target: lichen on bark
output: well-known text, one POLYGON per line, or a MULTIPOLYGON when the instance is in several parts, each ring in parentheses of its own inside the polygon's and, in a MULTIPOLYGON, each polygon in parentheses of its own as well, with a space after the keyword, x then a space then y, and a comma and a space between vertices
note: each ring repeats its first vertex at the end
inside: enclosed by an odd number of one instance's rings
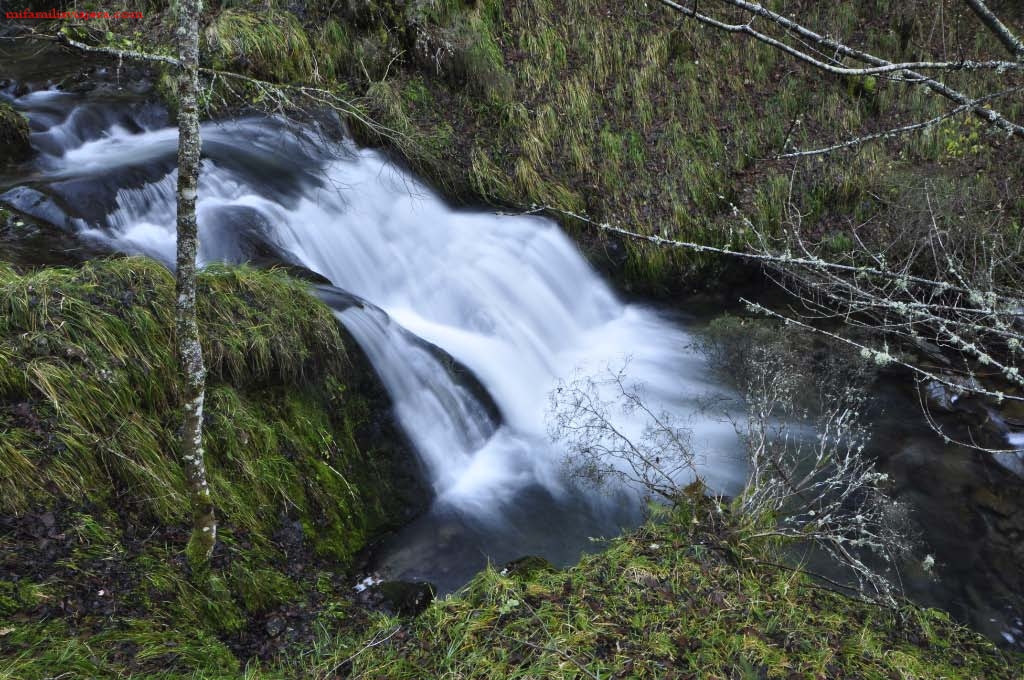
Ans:
POLYGON ((176 291, 177 297, 175 325, 178 360, 186 391, 180 444, 182 460, 189 485, 193 518, 193 529, 187 553, 190 562, 197 565, 208 560, 216 543, 217 523, 205 467, 202 437, 206 371, 203 360, 196 314, 196 257, 198 246, 198 231, 196 211, 201 145, 197 100, 198 86, 198 53, 200 0, 180 0, 177 5, 177 35, 179 46, 178 111, 179 135, 178 150, 176 291))

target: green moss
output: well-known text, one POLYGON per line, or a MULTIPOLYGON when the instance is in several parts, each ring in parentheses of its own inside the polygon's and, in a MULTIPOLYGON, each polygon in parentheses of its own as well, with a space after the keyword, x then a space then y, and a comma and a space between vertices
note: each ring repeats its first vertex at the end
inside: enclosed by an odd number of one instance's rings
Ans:
MULTIPOLYGON (((177 396, 176 367, 171 350, 171 276, 157 265, 139 258, 89 264, 79 270, 47 269, 24 277, 0 269, 0 350, 7 359, 0 377, 0 397, 32 410, 24 418, 5 414, 3 510, 17 514, 58 495, 103 503, 119 490, 131 489, 145 511, 166 524, 186 520, 185 482, 174 458, 177 396), (34 432, 24 426, 24 420, 46 422, 45 430, 34 432)), ((358 471, 379 472, 355 443, 344 413, 357 407, 359 395, 340 392, 351 371, 340 329, 329 310, 311 298, 303 286, 280 274, 214 267, 202 273, 199 296, 205 357, 210 376, 206 438, 212 485, 221 511, 236 527, 269 536, 279 519, 267 509, 301 509, 300 517, 347 538, 343 543, 332 539, 337 558, 345 559, 362 544, 364 531, 383 515, 375 494, 354 491, 367 477, 358 471)))
MULTIPOLYGON (((399 449, 372 421, 387 407, 368 367, 346 352, 348 341, 330 310, 308 294, 306 286, 279 272, 211 266, 199 275, 199 315, 208 375, 205 439, 208 472, 220 524, 220 545, 209 566, 195 572, 185 554, 189 533, 187 491, 176 452, 181 389, 173 354, 173 279, 161 265, 139 257, 91 262, 77 269, 45 269, 22 275, 0 263, 0 512, 25 523, 25 529, 0 538, 0 568, 20 578, 0 586, 0 629, 17 631, 3 637, 0 677, 36 678, 67 671, 86 677, 105 677, 139 669, 219 673, 236 673, 240 662, 222 640, 241 635, 266 611, 299 609, 333 569, 342 570, 372 535, 398 522, 410 497, 409 479, 399 449), (114 651, 102 647, 122 634, 114 651), (38 624, 55 616, 60 623, 38 624)), ((336 585, 330 597, 345 597, 336 585)))

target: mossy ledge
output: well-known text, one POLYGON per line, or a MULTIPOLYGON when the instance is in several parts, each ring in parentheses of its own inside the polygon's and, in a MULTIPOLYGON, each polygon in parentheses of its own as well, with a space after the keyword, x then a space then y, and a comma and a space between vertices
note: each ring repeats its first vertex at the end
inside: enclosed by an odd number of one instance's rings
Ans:
POLYGON ((200 322, 209 374, 206 433, 207 462, 221 525, 220 542, 207 574, 191 574, 183 554, 188 536, 187 492, 175 449, 180 389, 173 353, 173 278, 165 268, 146 258, 121 258, 22 274, 0 264, 0 678, 43 677, 233 677, 254 657, 270 658, 306 641, 328 602, 332 631, 355 623, 365 614, 347 612, 351 558, 375 535, 408 519, 413 507, 427 498, 413 474, 407 450, 388 420, 386 397, 327 307, 308 294, 306 286, 277 271, 211 266, 200 275, 200 322))

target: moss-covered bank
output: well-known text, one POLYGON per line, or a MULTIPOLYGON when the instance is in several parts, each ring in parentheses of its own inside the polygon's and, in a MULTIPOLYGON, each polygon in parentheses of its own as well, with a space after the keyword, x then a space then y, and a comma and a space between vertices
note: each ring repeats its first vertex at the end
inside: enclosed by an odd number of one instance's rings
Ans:
MULTIPOLYGON (((414 466, 387 418, 387 400, 328 309, 308 294, 305 286, 280 273, 238 268, 207 268, 200 277, 201 333, 209 371, 206 444, 211 483, 222 527, 210 574, 190 575, 182 555, 188 534, 187 492, 176 454, 180 389, 172 350, 173 278, 161 265, 143 258, 95 261, 76 269, 46 269, 23 275, 0 263, 0 651, 0 677, 120 677, 132 674, 234 676, 249 657, 270 657, 307 638, 326 601, 344 610, 351 583, 345 575, 353 557, 372 536, 409 518, 410 507, 426 498, 409 471, 414 466)), ((343 627, 346 616, 331 619, 343 627)))
POLYGON ((760 678, 1021 678, 1022 658, 1002 655, 989 643, 937 611, 906 606, 897 611, 855 601, 819 587, 802 575, 770 564, 769 552, 729 525, 729 516, 712 501, 695 495, 661 523, 649 524, 632 534, 611 541, 605 551, 585 558, 576 566, 562 572, 542 568, 482 572, 461 594, 433 604, 413 625, 389 619, 378 622, 376 641, 392 633, 387 642, 368 649, 354 660, 352 677, 394 680, 428 678, 651 678, 749 679, 760 678))

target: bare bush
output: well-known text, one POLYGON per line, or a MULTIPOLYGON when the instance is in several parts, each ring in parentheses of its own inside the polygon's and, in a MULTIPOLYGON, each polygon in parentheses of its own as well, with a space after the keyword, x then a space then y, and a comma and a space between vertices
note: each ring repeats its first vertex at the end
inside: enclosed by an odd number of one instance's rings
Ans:
POLYGON ((808 334, 788 328, 783 336, 778 327, 726 317, 715 325, 706 349, 711 361, 732 378, 746 405, 746 420, 737 424, 749 457, 750 469, 747 484, 737 503, 745 516, 763 524, 752 534, 811 542, 849 570, 864 595, 892 603, 895 587, 888 574, 910 549, 907 509, 886 494, 887 476, 878 472, 865 450, 870 437, 867 415, 875 369, 871 362, 840 346, 825 346, 814 352, 808 334))
POLYGON ((628 361, 618 368, 607 366, 602 373, 595 375, 578 374, 569 381, 561 381, 549 395, 548 432, 551 439, 565 448, 565 464, 572 477, 601 489, 612 483, 624 483, 667 502, 674 503, 679 497, 681 487, 696 477, 690 430, 682 425, 677 417, 663 409, 653 410, 645 398, 642 386, 628 383, 626 375, 628 361), (625 428, 639 422, 643 423, 639 431, 634 433, 625 428))
MULTIPOLYGON (((993 229, 961 230, 954 215, 938 215, 927 185, 907 203, 920 208, 904 211, 902 232, 884 249, 861 238, 857 229, 850 230, 851 246, 842 258, 842 268, 825 254, 823 244, 810 241, 804 236, 803 215, 791 196, 785 208, 786 227, 776 237, 750 226, 756 238, 755 251, 765 255, 765 272, 800 303, 787 311, 771 310, 757 303, 747 302, 756 311, 838 339, 877 364, 899 363, 915 375, 921 390, 942 389, 957 398, 968 394, 997 407, 1004 402, 1022 400, 1024 347, 1024 270, 1021 265, 1024 241, 993 229), (821 326, 836 321, 847 327, 840 337, 821 326), (926 361, 909 361, 895 346, 923 355, 926 361)), ((970 440, 957 443, 995 453, 1009 453, 1015 450, 988 446, 970 434, 970 440)), ((949 443, 953 438, 924 410, 929 424, 949 443)))
MULTIPOLYGON (((870 434, 867 419, 875 364, 836 344, 814 347, 814 335, 794 329, 781 336, 778 327, 762 321, 744 321, 727 317, 715 323, 703 348, 712 364, 728 375, 740 395, 746 416, 733 420, 748 456, 749 478, 741 494, 734 501, 736 524, 747 538, 774 538, 818 547, 850 573, 861 595, 892 604, 898 589, 889 575, 910 552, 910 523, 905 506, 886 495, 887 475, 877 472, 865 449, 870 434)), ((630 486, 671 505, 680 501, 683 487, 698 478, 695 466, 698 460, 690 431, 675 415, 650 407, 641 387, 627 382, 625 366, 561 382, 549 395, 548 427, 551 438, 565 447, 566 468, 577 481, 599 488, 630 486)))

